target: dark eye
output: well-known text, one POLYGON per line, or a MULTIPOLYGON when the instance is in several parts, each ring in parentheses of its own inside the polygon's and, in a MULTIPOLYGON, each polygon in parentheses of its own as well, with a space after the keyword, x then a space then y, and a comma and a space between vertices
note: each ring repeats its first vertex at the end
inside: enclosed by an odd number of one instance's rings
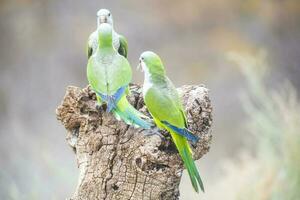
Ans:
POLYGON ((144 57, 141 57, 141 60, 144 60, 144 57))
POLYGON ((109 16, 111 16, 110 12, 108 15, 109 16))

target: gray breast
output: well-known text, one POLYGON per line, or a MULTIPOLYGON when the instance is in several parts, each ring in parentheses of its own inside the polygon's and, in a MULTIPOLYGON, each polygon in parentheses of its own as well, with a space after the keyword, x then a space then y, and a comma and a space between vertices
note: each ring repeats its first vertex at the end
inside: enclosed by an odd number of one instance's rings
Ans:
POLYGON ((100 60, 99 60, 102 65, 109 65, 109 66, 113 64, 113 61, 116 54, 110 54, 112 55, 100 56, 100 60))

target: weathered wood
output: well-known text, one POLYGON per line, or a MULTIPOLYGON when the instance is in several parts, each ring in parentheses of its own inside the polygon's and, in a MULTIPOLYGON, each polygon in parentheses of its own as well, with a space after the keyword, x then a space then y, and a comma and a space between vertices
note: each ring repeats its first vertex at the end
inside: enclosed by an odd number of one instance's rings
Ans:
MULTIPOLYGON (((76 156, 79 169, 79 175, 78 186, 71 200, 133 199, 136 200, 179 199, 179 185, 183 169, 183 165, 175 147, 171 140, 167 132, 160 132, 164 137, 154 134, 156 130, 149 131, 130 127, 121 121, 117 121, 112 114, 96 110, 96 100, 94 92, 91 91, 89 87, 82 89, 70 86, 67 91, 62 103, 57 109, 57 117, 63 124, 67 130, 67 140, 69 144, 74 150, 76 156)), ((201 138, 197 144, 193 145, 194 157, 197 160, 208 152, 211 139, 212 109, 207 88, 200 86, 184 86, 177 90, 182 94, 182 99, 185 106, 189 125, 189 129, 193 131, 201 138)), ((131 85, 131 95, 128 97, 132 105, 143 112, 148 114, 145 107, 139 86, 131 85)))

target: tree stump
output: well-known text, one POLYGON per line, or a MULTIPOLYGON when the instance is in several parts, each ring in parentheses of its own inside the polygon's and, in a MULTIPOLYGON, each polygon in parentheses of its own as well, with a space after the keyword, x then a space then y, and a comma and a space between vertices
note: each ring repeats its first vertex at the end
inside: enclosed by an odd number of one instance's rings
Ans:
MULTIPOLYGON (((79 172, 78 184, 75 192, 69 200, 89 200, 120 199, 125 200, 129 199, 136 200, 168 200, 179 199, 179 185, 184 167, 183 163, 169 134, 164 131, 159 131, 164 137, 159 136, 156 129, 150 130, 146 130, 139 128, 135 128, 115 119, 113 115, 96 109, 96 98, 95 94, 89 87, 82 89, 77 87, 69 86, 62 103, 56 110, 57 119, 60 120, 67 130, 67 142, 73 149, 76 155, 79 172)), ((192 145, 193 154, 195 160, 200 159, 204 154, 208 152, 212 136, 210 131, 212 123, 212 108, 208 93, 208 89, 202 86, 182 86, 178 90, 182 97, 183 103, 185 107, 188 120, 189 129, 200 137, 198 143, 192 145)), ((133 106, 145 114, 150 116, 145 107, 140 88, 138 85, 130 85, 131 93, 127 98, 133 106)))

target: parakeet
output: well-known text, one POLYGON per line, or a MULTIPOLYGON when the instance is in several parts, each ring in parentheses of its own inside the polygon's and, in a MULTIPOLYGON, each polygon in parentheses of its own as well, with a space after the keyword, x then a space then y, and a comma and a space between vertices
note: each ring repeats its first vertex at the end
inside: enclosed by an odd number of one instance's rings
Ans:
POLYGON ((98 46, 96 52, 89 58, 87 66, 87 78, 91 87, 95 91, 97 98, 98 104, 107 103, 107 112, 112 112, 117 119, 122 119, 128 124, 147 129, 151 127, 151 123, 144 120, 141 118, 147 119, 147 117, 138 111, 132 106, 129 103, 126 98, 126 95, 128 91, 128 86, 131 81, 132 75, 131 67, 129 63, 126 58, 118 54, 118 53, 113 46, 113 31, 112 26, 107 23, 99 25, 98 32, 98 46))
MULTIPOLYGON (((118 51, 118 53, 126 58, 127 58, 128 49, 128 45, 127 41, 125 37, 115 32, 113 28, 113 44, 114 48, 118 51)), ((103 23, 107 23, 111 25, 113 27, 113 20, 112 15, 109 10, 105 9, 100 9, 97 13, 97 28, 103 23)), ((98 34, 96 29, 89 37, 87 47, 87 51, 88 59, 94 52, 95 54, 98 44, 98 34)))
POLYGON ((198 142, 198 137, 187 129, 187 122, 182 103, 175 87, 167 76, 162 62, 158 55, 152 52, 146 51, 140 55, 140 64, 144 73, 143 95, 146 106, 152 116, 154 121, 158 128, 167 130, 171 135, 190 177, 191 182, 196 192, 199 191, 198 185, 201 189, 204 193, 204 187, 200 176, 192 157, 192 151, 187 140, 188 139, 194 142, 198 142))

